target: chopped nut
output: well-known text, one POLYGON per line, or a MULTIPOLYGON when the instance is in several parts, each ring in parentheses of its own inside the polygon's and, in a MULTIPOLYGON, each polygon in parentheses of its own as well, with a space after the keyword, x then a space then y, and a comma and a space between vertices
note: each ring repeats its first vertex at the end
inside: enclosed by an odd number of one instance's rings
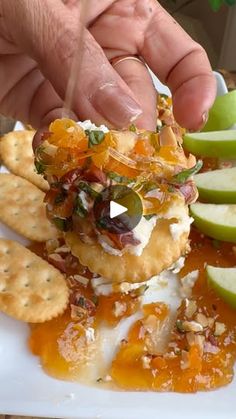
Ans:
POLYGON ((127 308, 127 306, 125 302, 123 302, 115 301, 113 308, 113 313, 115 317, 120 317, 126 312, 127 308))
POLYGON ((224 323, 219 322, 215 322, 215 326, 214 335, 216 336, 220 336, 226 331, 226 327, 224 323))
POLYGON ((158 320, 156 316, 152 314, 142 320, 142 322, 145 329, 148 333, 153 333, 157 328, 158 324, 158 320))
POLYGON ((147 355, 143 355, 141 358, 142 363, 142 367, 145 369, 150 369, 151 367, 150 365, 151 361, 151 357, 147 355))
POLYGON ((195 338, 196 334, 192 332, 188 332, 187 334, 186 332, 186 338, 189 345, 189 346, 193 346, 195 343, 195 338))
POLYGON ((183 321, 179 319, 177 319, 176 323, 176 327, 179 332, 181 333, 185 333, 185 330, 183 326, 183 321))
POLYGON ((208 327, 211 328, 213 327, 214 323, 215 319, 214 321, 214 318, 208 318, 208 327))
POLYGON ((187 341, 190 346, 197 345, 200 349, 202 353, 203 351, 204 346, 205 338, 203 335, 199 335, 195 333, 191 332, 188 332, 186 335, 187 341))
POLYGON ((182 324, 184 331, 189 332, 201 332, 203 331, 203 327, 200 323, 193 321, 183 321, 182 324))
POLYGON ((186 275, 185 277, 181 278, 181 283, 182 285, 180 289, 180 296, 184 298, 188 298, 191 297, 192 293, 192 288, 194 287, 195 283, 198 278, 199 274, 199 270, 195 270, 186 275))
POLYGON ((203 328, 204 328, 208 327, 209 323, 208 324, 208 319, 205 315, 201 313, 197 313, 195 317, 196 321, 197 322, 201 324, 203 328))
POLYGON ((110 375, 106 375, 104 378, 104 382, 108 382, 112 381, 112 377, 110 375))
POLYGON ((180 365, 182 370, 189 368, 189 356, 188 352, 183 350, 181 354, 181 358, 180 365))
POLYGON ((71 311, 71 316, 72 320, 78 320, 80 321, 87 318, 87 310, 83 308, 73 304, 70 305, 71 311))
POLYGON ((62 246, 55 249, 55 253, 68 253, 70 252, 70 248, 65 245, 62 246))
POLYGON ((87 343, 90 343, 95 341, 95 332, 94 328, 90 327, 88 327, 85 332, 86 339, 87 343))
POLYGON ((177 357, 177 354, 173 351, 169 352, 168 352, 164 354, 164 358, 167 359, 172 359, 177 357))
POLYGON ((51 261, 59 262, 63 261, 62 257, 58 254, 54 253, 51 253, 49 257, 51 261))
POLYGON ((59 244, 59 243, 58 239, 50 239, 46 241, 46 249, 48 254, 52 253, 53 252, 58 248, 59 244))
POLYGON ((197 310, 197 305, 196 301, 192 300, 190 300, 186 298, 185 301, 186 305, 185 314, 187 318, 191 318, 195 313, 197 310))
POLYGON ((82 285, 87 286, 89 281, 89 279, 80 275, 74 275, 73 277, 76 281, 81 283, 82 285))

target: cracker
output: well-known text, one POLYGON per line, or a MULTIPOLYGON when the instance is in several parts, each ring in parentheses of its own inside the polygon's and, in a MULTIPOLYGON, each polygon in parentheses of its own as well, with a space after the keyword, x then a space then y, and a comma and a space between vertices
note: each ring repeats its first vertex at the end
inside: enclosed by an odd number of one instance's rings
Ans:
POLYGON ((26 179, 37 186, 41 189, 45 191, 49 190, 49 186, 46 180, 40 175, 36 173, 34 163, 34 156, 32 148, 32 143, 33 137, 35 132, 27 130, 25 131, 19 131, 11 132, 3 136, 0 141, 0 154, 3 164, 7 167, 9 171, 16 175, 20 176, 26 179))
POLYGON ((120 256, 111 255, 104 251, 100 244, 95 244, 89 245, 81 241, 75 233, 66 233, 66 244, 71 250, 72 254, 78 258, 81 264, 88 267, 90 271, 98 274, 112 282, 121 282, 125 281, 132 282, 141 282, 146 280, 168 268, 185 252, 188 241, 188 233, 183 233, 178 240, 173 240, 169 227, 173 220, 160 219, 157 223, 153 231, 149 242, 143 251, 142 256, 137 256, 127 253, 120 256))
POLYGON ((57 237, 58 233, 56 229, 48 220, 46 216, 46 208, 43 202, 45 194, 35 186, 23 178, 10 174, 0 174, 0 220, 11 228, 16 232, 31 240, 38 241, 45 241, 49 239, 57 237))
POLYGON ((35 323, 44 322, 57 316, 63 312, 66 308, 68 303, 69 293, 65 279, 59 271, 42 259, 18 243, 10 240, 0 239, 0 310, 9 315, 19 320, 35 323))

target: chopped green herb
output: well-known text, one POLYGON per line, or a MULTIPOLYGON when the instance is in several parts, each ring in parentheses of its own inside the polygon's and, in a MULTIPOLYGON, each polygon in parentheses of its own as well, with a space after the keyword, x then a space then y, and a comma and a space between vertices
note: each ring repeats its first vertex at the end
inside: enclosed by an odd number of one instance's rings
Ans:
POLYGON ((78 194, 75 201, 74 213, 82 218, 85 218, 88 214, 88 212, 86 208, 85 208, 83 203, 82 200, 78 194))
POLYGON ((92 302, 96 305, 94 306, 98 306, 99 300, 98 296, 94 295, 92 297, 92 302))
POLYGON ((58 193, 54 201, 54 204, 60 204, 64 202, 67 196, 67 194, 63 191, 59 193, 58 193))
POLYGON ((181 333, 185 333, 185 330, 183 326, 183 321, 179 319, 177 319, 176 323, 176 327, 179 332, 181 333))
POLYGON ((175 192, 175 189, 173 185, 169 185, 167 189, 168 191, 168 192, 172 193, 175 192))
POLYGON ((156 215, 154 214, 147 214, 149 215, 144 215, 144 218, 148 221, 154 216, 156 215))
POLYGON ((65 232, 69 231, 71 229, 72 223, 70 218, 64 218, 55 217, 52 221, 59 230, 65 232))
POLYGON ((35 165, 36 171, 39 175, 40 174, 44 173, 45 169, 45 166, 40 162, 35 159, 35 163, 34 161, 35 165))
POLYGON ((98 219, 100 220, 96 220, 96 223, 97 227, 104 229, 107 229, 107 224, 108 224, 106 220, 103 218, 98 219))
POLYGON ((146 181, 148 182, 144 182, 143 185, 143 192, 145 192, 146 193, 159 188, 159 186, 156 182, 150 181, 146 181))
POLYGON ((103 131, 97 130, 85 130, 85 132, 89 140, 89 144, 88 144, 90 148, 101 143, 104 139, 105 137, 105 133, 103 131))
POLYGON ((103 379, 101 377, 97 379, 96 382, 98 383, 103 382, 103 379))
POLYGON ((80 180, 78 187, 79 185, 80 190, 84 191, 86 193, 92 198, 96 199, 100 194, 91 187, 88 183, 81 181, 80 180))
POLYGON ((136 133, 137 129, 135 125, 133 124, 132 123, 129 127, 129 131, 134 132, 136 133))
POLYGON ((113 172, 108 172, 107 175, 108 177, 118 183, 128 184, 134 182, 134 179, 126 177, 127 176, 122 176, 117 173, 113 172))
POLYGON ((82 296, 80 296, 78 301, 77 304, 79 306, 83 308, 87 307, 86 306, 85 302, 85 298, 82 296))
POLYGON ((136 297, 143 296, 145 293, 149 288, 150 287, 146 284, 143 285, 137 289, 133 291, 133 293, 135 296, 136 297))
POLYGON ((179 173, 173 177, 174 182, 177 183, 182 184, 186 182, 189 177, 199 172, 199 171, 202 167, 203 163, 200 159, 196 164, 195 166, 190 169, 185 170, 179 173))
POLYGON ((169 96, 163 93, 160 94, 161 98, 168 99, 169 99, 169 96))

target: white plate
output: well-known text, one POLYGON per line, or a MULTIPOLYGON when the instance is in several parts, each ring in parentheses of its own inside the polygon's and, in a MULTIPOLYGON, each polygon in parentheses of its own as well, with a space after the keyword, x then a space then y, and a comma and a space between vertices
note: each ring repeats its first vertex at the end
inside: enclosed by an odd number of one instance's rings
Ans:
MULTIPOLYGON (((227 387, 216 391, 186 395, 170 393, 132 392, 117 392, 83 386, 77 383, 59 381, 48 376, 41 369, 38 358, 31 355, 27 348, 28 327, 24 324, 13 320, 0 313, 0 414, 7 414, 38 416, 44 416, 58 418, 97 419, 152 419, 159 417, 165 419, 200 419, 235 419, 236 415, 234 411, 236 388, 236 381, 227 387)), ((6 237, 22 241, 22 239, 4 226, 0 225, 0 236, 6 237)), ((218 94, 224 94, 227 90, 224 82, 220 75, 217 75, 218 89, 218 94)), ((160 91, 166 92, 157 81, 154 82, 160 91)), ((16 126, 19 130, 21 125, 16 126)))

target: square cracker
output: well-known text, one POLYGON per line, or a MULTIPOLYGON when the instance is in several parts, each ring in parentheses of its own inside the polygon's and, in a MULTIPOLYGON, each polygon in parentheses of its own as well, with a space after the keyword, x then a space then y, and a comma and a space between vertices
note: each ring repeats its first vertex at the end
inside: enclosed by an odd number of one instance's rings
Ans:
POLYGON ((47 321, 61 314, 66 308, 68 303, 69 293, 65 279, 59 271, 42 259, 16 242, 4 239, 0 239, 0 310, 17 319, 26 322, 38 323, 47 321))
POLYGON ((58 236, 58 233, 56 229, 48 220, 46 214, 46 208, 44 202, 43 202, 45 194, 33 184, 22 178, 11 174, 0 174, 0 220, 11 228, 16 232, 31 240, 41 242, 58 236))
POLYGON ((49 188, 47 181, 40 175, 36 173, 34 163, 34 156, 32 148, 32 142, 35 131, 25 131, 17 131, 11 132, 3 136, 0 141, 0 154, 3 164, 7 167, 9 171, 28 180, 44 191, 47 191, 49 188))

